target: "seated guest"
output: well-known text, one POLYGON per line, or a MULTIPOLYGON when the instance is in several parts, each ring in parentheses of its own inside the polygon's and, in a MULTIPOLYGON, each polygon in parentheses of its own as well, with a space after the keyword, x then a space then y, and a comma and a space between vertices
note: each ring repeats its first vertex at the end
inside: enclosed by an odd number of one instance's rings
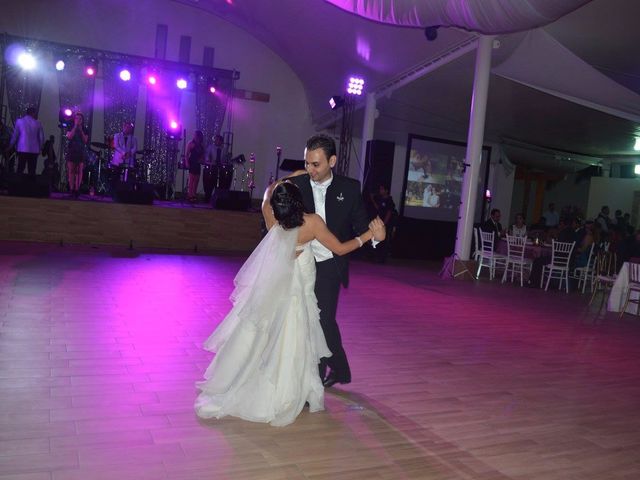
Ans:
POLYGON ((574 260, 572 268, 579 267, 583 267, 587 265, 592 244, 594 243, 594 237, 593 232, 594 222, 589 221, 585 223, 584 227, 580 226, 575 230, 575 240, 576 244, 574 248, 574 260))
POLYGON ((491 233, 492 232, 495 234, 494 239, 500 238, 503 234, 503 229, 500 223, 501 213, 499 209, 494 208, 491 211, 490 217, 480 226, 482 231, 491 233))
POLYGON ((515 222, 511 230, 513 236, 522 237, 527 237, 527 227, 524 222, 524 218, 523 214, 519 213, 515 217, 515 222))
POLYGON ((628 261, 632 258, 640 258, 640 230, 637 230, 634 235, 630 235, 618 244, 616 251, 618 258, 619 262, 622 263, 628 261))

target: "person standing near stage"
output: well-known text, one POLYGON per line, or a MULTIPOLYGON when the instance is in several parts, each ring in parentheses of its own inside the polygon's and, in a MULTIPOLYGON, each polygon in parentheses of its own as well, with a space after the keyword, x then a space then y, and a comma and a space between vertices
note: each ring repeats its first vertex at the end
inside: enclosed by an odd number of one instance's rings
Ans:
MULTIPOLYGON (((290 180, 298 186, 302 194, 304 205, 307 212, 318 214, 326 223, 329 230, 342 242, 368 231, 369 221, 362 198, 360 184, 357 180, 333 174, 332 169, 337 163, 336 147, 333 139, 326 135, 315 135, 307 141, 305 151, 305 163, 307 174, 296 176, 290 180)), ((348 286, 348 257, 335 255, 319 242, 314 240, 311 245, 316 264, 316 275, 315 292, 320 310, 320 322, 332 356, 321 360, 320 367, 320 376, 325 387, 330 387, 337 383, 348 384, 351 380, 351 374, 336 318, 338 299, 341 285, 348 286)))
POLYGON ((194 132, 193 138, 189 143, 187 147, 185 156, 186 160, 186 166, 189 170, 188 189, 187 195, 189 201, 195 203, 197 200, 197 189, 201 172, 201 164, 204 163, 205 156, 204 137, 203 132, 199 130, 194 132))
POLYGON ((44 143, 44 133, 42 125, 37 119, 37 110, 34 106, 26 109, 26 115, 16 121, 15 128, 9 146, 8 150, 15 146, 18 158, 18 165, 17 174, 23 174, 26 165, 29 176, 35 176, 38 156, 44 143))
POLYGON ((88 137, 84 127, 84 117, 82 113, 76 112, 74 119, 74 126, 65 134, 68 141, 68 148, 66 161, 67 165, 69 188, 72 197, 78 198, 80 185, 82 180, 86 153, 86 145, 88 141, 88 137))
POLYGON ((57 161, 57 157, 55 151, 55 139, 54 135, 50 135, 48 140, 45 143, 42 150, 42 155, 45 157, 44 162, 44 167, 42 173, 43 177, 47 178, 49 186, 52 190, 59 182, 60 173, 57 161))

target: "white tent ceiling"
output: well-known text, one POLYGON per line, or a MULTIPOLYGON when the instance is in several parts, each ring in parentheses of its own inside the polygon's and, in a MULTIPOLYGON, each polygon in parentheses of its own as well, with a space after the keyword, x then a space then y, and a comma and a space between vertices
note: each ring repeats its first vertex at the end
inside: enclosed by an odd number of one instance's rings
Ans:
MULTIPOLYGON (((344 80, 351 74, 360 74, 366 79, 369 90, 385 84, 400 73, 448 50, 451 46, 472 38, 476 34, 453 28, 439 28, 436 41, 426 41, 423 29, 389 25, 365 19, 336 7, 324 0, 280 0, 276 3, 258 0, 174 0, 215 14, 246 30, 282 57, 300 77, 305 86, 314 120, 320 123, 328 117, 328 97, 344 90, 344 80)), ((633 154, 633 140, 639 126, 632 117, 622 118, 560 98, 492 74, 490 87, 485 138, 490 141, 515 141, 598 157, 633 154)), ((544 31, 590 66, 634 92, 640 92, 640 65, 634 48, 640 44, 640 33, 635 24, 640 15, 640 2, 628 0, 594 0, 544 27, 544 31)), ((380 116, 376 122, 376 131, 413 132, 426 125, 444 137, 466 137, 473 73, 474 55, 470 53, 379 99, 380 116)), ((560 3, 572 10, 585 1, 558 2, 554 0, 529 1, 518 0, 520 5, 537 3, 542 9, 534 12, 531 26, 550 22, 558 12, 544 9, 560 3)), ((522 32, 499 36, 501 47, 493 52, 493 66, 497 66, 516 50, 525 36, 522 32)), ((369 6, 382 3, 354 0, 346 3, 369 6)), ((508 4, 507 0, 487 2, 493 5, 508 4)), ((242 83, 250 88, 252 79, 242 78, 242 83)), ((361 118, 356 115, 356 130, 360 128, 361 118)), ((422 1, 415 4, 443 3, 422 1)), ((481 21, 475 15, 469 21, 481 21)))

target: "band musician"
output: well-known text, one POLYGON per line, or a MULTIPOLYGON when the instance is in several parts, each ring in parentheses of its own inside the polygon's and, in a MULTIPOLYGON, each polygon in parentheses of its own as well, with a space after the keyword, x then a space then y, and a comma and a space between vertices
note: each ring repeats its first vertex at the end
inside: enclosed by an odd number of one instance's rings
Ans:
POLYGON ((122 131, 114 135, 113 139, 114 155, 111 163, 115 166, 128 167, 134 167, 135 155, 138 147, 136 138, 133 134, 134 127, 133 123, 128 122, 124 122, 122 131))
POLYGON ((220 166, 222 165, 222 151, 224 143, 224 139, 221 135, 217 135, 213 138, 213 142, 207 146, 205 158, 205 166, 203 174, 203 187, 205 195, 205 201, 208 203, 211 199, 214 188, 218 187, 220 166))

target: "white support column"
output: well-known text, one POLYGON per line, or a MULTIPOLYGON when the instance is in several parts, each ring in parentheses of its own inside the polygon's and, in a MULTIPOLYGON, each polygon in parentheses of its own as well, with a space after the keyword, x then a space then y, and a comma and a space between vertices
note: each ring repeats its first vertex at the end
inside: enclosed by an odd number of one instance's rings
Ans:
POLYGON ((478 183, 477 179, 480 172, 486 110, 491 62, 491 54, 494 36, 480 36, 476 57, 475 72, 472 97, 465 163, 467 164, 463 180, 460 209, 455 248, 456 255, 462 260, 468 260, 470 251, 476 203, 478 183))
POLYGON ((375 93, 367 93, 364 114, 364 120, 362 132, 362 136, 360 160, 360 166, 359 179, 362 184, 364 181, 364 173, 366 161, 366 151, 367 141, 372 140, 374 132, 376 109, 377 102, 376 101, 375 93))

